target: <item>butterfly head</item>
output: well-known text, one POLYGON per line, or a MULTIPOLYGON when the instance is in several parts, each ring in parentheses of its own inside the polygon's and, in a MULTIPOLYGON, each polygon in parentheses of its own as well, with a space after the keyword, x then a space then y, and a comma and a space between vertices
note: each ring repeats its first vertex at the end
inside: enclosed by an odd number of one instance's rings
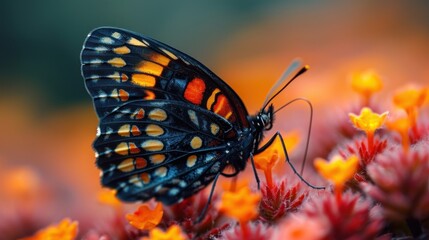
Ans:
POLYGON ((274 116, 274 108, 272 104, 266 108, 261 110, 260 112, 255 115, 250 117, 250 121, 252 126, 254 138, 254 145, 253 149, 258 149, 258 147, 263 138, 263 132, 266 131, 270 130, 273 126, 274 116))
POLYGON ((262 111, 258 113, 256 117, 256 121, 258 121, 258 126, 260 127, 260 131, 266 131, 270 130, 273 126, 274 114, 274 108, 272 104, 266 109, 263 109, 262 111))

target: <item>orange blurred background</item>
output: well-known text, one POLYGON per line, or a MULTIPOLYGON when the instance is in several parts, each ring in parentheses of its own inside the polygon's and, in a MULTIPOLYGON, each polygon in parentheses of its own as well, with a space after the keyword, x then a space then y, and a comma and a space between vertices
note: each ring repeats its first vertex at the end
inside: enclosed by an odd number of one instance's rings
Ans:
MULTIPOLYGON (((79 58, 81 46, 87 33, 95 27, 109 25, 125 28, 151 36, 189 54, 204 63, 235 89, 242 98, 250 113, 255 113, 261 106, 269 89, 294 58, 299 57, 310 66, 310 70, 296 81, 276 99, 275 106, 279 106, 297 97, 305 97, 313 103, 315 110, 314 123, 324 121, 324 117, 337 114, 337 110, 355 104, 357 99, 350 86, 350 74, 372 68, 384 79, 384 90, 374 98, 389 107, 389 99, 396 88, 409 84, 426 86, 429 80, 429 4, 423 1, 366 1, 302 1, 295 3, 276 1, 260 3, 244 1, 205 4, 201 3, 141 3, 136 1, 116 3, 101 2, 97 4, 80 1, 61 3, 46 1, 28 6, 28 11, 14 3, 7 4, 1 45, 5 48, 1 59, 0 132, 0 219, 0 231, 9 231, 11 226, 22 230, 19 234, 9 233, 13 237, 24 236, 38 228, 67 216, 80 221, 80 225, 84 228, 110 214, 97 201, 97 195, 101 189, 91 144, 94 138, 97 121, 90 97, 86 94, 80 73, 79 58), (22 216, 28 216, 31 226, 23 224, 22 216)), ((308 109, 305 105, 297 103, 280 112, 276 118, 275 130, 286 131, 297 129, 306 131, 308 118, 308 109)))

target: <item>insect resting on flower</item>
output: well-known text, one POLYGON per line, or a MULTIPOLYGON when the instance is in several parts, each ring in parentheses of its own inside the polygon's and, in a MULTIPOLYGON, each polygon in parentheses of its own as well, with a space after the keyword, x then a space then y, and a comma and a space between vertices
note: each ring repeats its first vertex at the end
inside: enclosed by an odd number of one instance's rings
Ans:
MULTIPOLYGON (((174 204, 198 192, 213 182, 212 191, 219 176, 233 177, 245 168, 248 159, 250 159, 259 185, 252 156, 266 150, 277 137, 283 141, 280 133, 275 134, 264 146, 260 146, 264 131, 270 130, 273 125, 273 116, 275 112, 271 101, 298 76, 306 71, 308 67, 295 60, 271 91, 261 109, 256 115, 249 115, 241 99, 228 85, 201 63, 189 56, 165 44, 145 36, 122 29, 103 27, 92 31, 85 40, 81 56, 82 72, 88 92, 92 97, 99 120, 96 139, 93 144, 96 155, 97 165, 101 170, 101 180, 103 185, 117 190, 117 197, 125 201, 146 201, 153 198, 167 205, 174 204)), ((283 149, 289 163, 286 148, 283 142, 283 149)), ((305 183, 309 184, 297 174, 305 183)))

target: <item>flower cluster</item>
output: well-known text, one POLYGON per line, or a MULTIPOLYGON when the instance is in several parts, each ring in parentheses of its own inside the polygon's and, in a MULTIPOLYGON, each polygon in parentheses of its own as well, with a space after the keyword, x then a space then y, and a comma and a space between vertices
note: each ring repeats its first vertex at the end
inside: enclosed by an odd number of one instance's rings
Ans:
MULTIPOLYGON (((352 87, 360 96, 358 107, 351 112, 345 111, 334 122, 315 118, 319 123, 313 134, 321 140, 316 145, 324 147, 323 151, 315 151, 310 148, 307 156, 315 156, 309 170, 314 172, 303 177, 311 183, 326 189, 315 189, 309 186, 288 168, 284 151, 285 146, 290 156, 304 153, 299 152, 300 136, 298 132, 286 133, 283 141, 275 140, 270 148, 254 157, 253 162, 262 180, 260 188, 252 181, 243 181, 243 175, 253 174, 252 169, 229 182, 223 182, 227 187, 222 191, 219 187, 213 193, 209 206, 209 187, 173 206, 167 206, 151 201, 138 205, 128 205, 117 200, 114 191, 104 190, 99 193, 97 201, 113 215, 94 224, 66 219, 45 227, 37 225, 24 235, 13 235, 25 239, 98 239, 178 240, 193 239, 259 239, 263 240, 296 239, 352 239, 427 238, 429 233, 429 124, 423 110, 427 94, 426 88, 410 87, 396 92, 390 102, 375 101, 376 93, 382 90, 383 84, 379 75, 373 69, 352 75, 352 87), (327 134, 320 129, 329 129, 331 134, 327 134)), ((25 206, 26 214, 31 214, 35 204, 29 204, 29 199, 36 198, 35 189, 41 186, 40 180, 26 169, 13 174, 4 175, 4 181, 14 184, 2 188, 18 199, 20 206, 25 206)))

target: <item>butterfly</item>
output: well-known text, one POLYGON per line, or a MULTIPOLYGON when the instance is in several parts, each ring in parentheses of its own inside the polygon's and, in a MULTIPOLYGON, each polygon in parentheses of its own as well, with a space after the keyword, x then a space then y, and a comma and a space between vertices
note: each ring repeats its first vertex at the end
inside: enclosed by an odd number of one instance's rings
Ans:
MULTIPOLYGON (((220 176, 232 177, 243 171, 249 158, 256 174, 252 156, 261 152, 271 145, 276 137, 282 137, 278 132, 264 146, 260 146, 264 131, 270 130, 273 125, 274 107, 268 103, 296 77, 306 71, 306 67, 299 69, 299 64, 294 62, 271 92, 279 87, 292 72, 299 70, 289 82, 275 94, 270 94, 261 110, 255 115, 249 115, 243 102, 233 89, 200 62, 182 52, 149 37, 123 29, 103 27, 91 31, 85 40, 81 54, 82 73, 88 93, 91 95, 99 121, 96 138, 93 145, 96 156, 96 163, 101 172, 101 181, 103 186, 115 189, 118 198, 125 201, 146 201, 153 198, 167 205, 174 204, 197 193, 213 182, 220 176)), ((286 149, 282 140, 285 153, 286 149)))

